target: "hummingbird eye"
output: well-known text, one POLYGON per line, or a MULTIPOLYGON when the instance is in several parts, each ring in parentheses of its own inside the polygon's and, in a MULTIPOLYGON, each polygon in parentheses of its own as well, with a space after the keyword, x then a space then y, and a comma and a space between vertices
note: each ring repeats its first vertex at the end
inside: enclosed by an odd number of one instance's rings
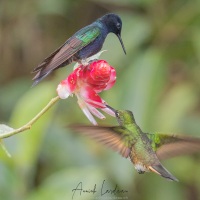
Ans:
POLYGON ((121 28, 121 24, 119 23, 118 22, 116 26, 119 31, 121 28))
POLYGON ((116 113, 116 117, 119 117, 119 113, 117 111, 116 113))

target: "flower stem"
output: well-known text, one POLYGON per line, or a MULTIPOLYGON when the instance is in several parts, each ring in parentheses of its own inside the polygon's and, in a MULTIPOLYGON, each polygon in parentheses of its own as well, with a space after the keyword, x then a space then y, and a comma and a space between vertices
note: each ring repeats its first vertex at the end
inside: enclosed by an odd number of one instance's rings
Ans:
POLYGON ((57 97, 52 98, 48 104, 34 117, 27 123, 21 127, 17 129, 15 129, 9 132, 4 133, 0 135, 0 139, 7 138, 19 133, 24 131, 30 129, 33 124, 46 112, 61 98, 59 96, 55 96, 57 97))

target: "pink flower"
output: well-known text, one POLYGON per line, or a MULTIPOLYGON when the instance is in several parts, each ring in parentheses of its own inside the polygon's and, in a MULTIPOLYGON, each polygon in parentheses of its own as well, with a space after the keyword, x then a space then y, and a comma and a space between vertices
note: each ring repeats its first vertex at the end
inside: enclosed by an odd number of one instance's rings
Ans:
POLYGON ((58 95, 62 99, 66 99, 70 95, 72 96, 74 93, 77 97, 79 106, 90 121, 95 125, 97 125, 97 123, 93 116, 93 115, 103 120, 105 117, 102 113, 97 110, 97 108, 102 110, 112 116, 116 116, 113 111, 106 107, 107 103, 97 94, 105 90, 107 90, 113 87, 116 81, 116 73, 115 69, 111 66, 104 60, 98 60, 90 63, 86 65, 80 65, 64 80, 58 85, 57 90, 58 95))

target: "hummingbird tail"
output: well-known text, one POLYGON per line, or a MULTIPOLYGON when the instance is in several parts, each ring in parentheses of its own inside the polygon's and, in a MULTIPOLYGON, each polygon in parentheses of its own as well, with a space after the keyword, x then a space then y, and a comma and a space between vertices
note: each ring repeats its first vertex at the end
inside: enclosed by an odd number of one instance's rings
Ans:
POLYGON ((160 164, 156 165, 149 166, 149 170, 167 179, 171 181, 177 181, 178 183, 178 179, 172 175, 169 171, 160 164))
POLYGON ((35 86, 36 85, 43 79, 47 76, 53 71, 57 69, 65 66, 69 64, 74 60, 71 59, 69 59, 67 60, 58 66, 56 65, 52 65, 50 61, 50 63, 46 62, 44 62, 36 68, 35 68, 33 72, 37 72, 37 73, 33 79, 31 79, 35 81, 34 82, 32 86, 35 86))
POLYGON ((33 79, 35 81, 33 82, 32 87, 33 87, 38 84, 38 83, 52 72, 53 71, 50 71, 44 74, 40 75, 40 73, 39 71, 33 79))

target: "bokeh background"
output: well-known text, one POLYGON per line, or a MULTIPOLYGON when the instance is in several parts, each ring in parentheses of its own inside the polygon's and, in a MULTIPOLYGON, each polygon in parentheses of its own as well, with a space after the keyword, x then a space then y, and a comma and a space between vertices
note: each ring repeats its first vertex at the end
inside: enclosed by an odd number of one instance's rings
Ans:
MULTIPOLYGON (((107 60, 117 71, 117 84, 109 91, 105 91, 101 95, 109 104, 118 109, 128 109, 133 111, 137 122, 144 132, 160 131, 166 133, 182 133, 200 137, 200 2, 196 0, 189 1, 185 0, 94 0, 20 0, 14 1, 0 0, 0 122, 17 128, 23 125, 44 107, 52 97, 56 96, 56 88, 59 82, 66 77, 73 67, 63 68, 55 72, 35 87, 31 88, 33 75, 31 72, 42 60, 58 47, 75 32, 104 14, 110 12, 119 13, 123 22, 122 36, 127 52, 125 57, 116 35, 110 34, 107 38, 103 48, 109 50, 100 57, 107 60)), ((200 155, 186 156, 170 159, 162 163, 181 181, 177 183, 170 182, 154 174, 139 175, 128 160, 122 158, 116 153, 82 136, 75 135, 65 127, 72 123, 90 124, 78 106, 75 97, 59 102, 40 119, 30 130, 4 140, 12 158, 8 158, 0 148, 0 199, 31 200, 72 199, 72 191, 81 181, 84 189, 93 189, 96 183, 97 191, 94 195, 87 193, 76 193, 74 199, 86 200, 91 199, 116 199, 161 200, 170 199, 193 200, 200 199, 200 155), (114 189, 117 183, 118 188, 126 190, 129 193, 119 194, 106 194, 101 197, 101 187, 105 179, 104 189, 114 189)), ((107 120, 97 122, 101 124, 116 124, 116 120, 107 115, 107 120)))

